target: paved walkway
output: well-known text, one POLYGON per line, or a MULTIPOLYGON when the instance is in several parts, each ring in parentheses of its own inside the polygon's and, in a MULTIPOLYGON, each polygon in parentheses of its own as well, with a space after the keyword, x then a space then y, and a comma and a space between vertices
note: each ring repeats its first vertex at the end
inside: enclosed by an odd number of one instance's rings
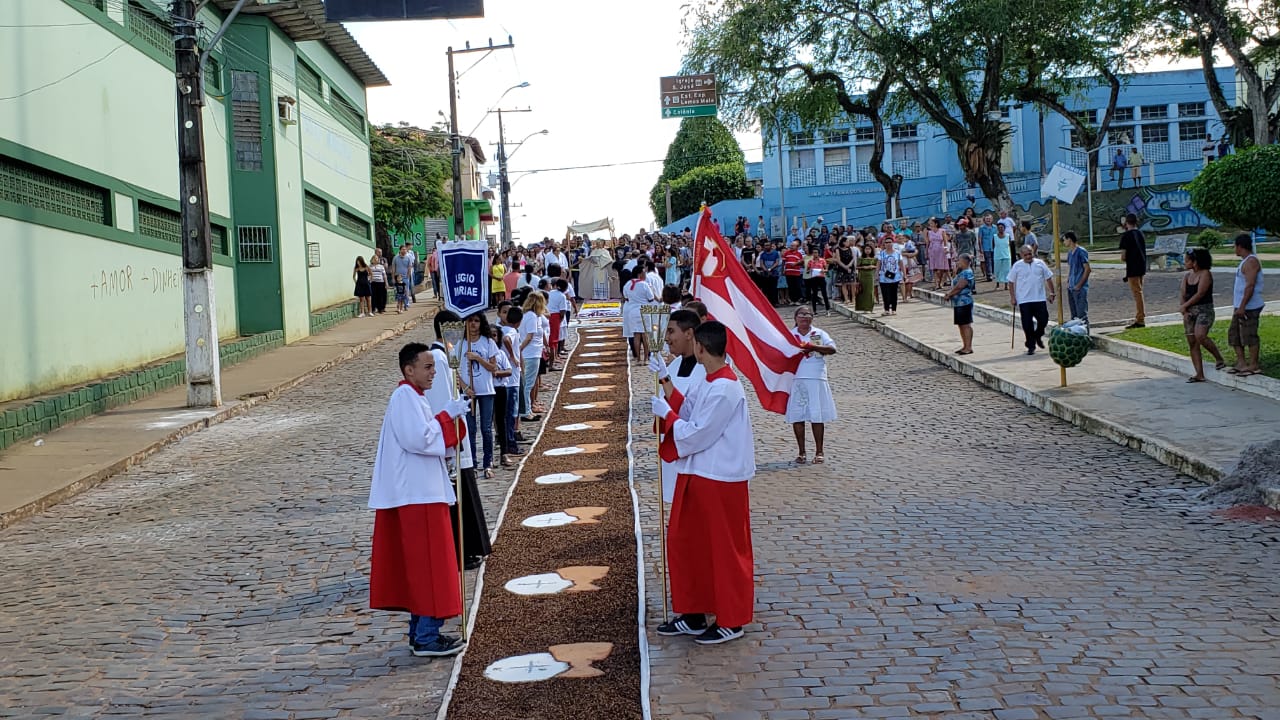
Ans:
MULTIPOLYGON (((369 477, 386 400, 399 378, 395 359, 402 342, 389 341, 239 416, 178 441, 103 484, 0 532, 0 717, 96 718, 108 716, 279 720, 334 717, 433 718, 453 663, 415 658, 408 653, 404 615, 367 611, 368 562, 373 515, 366 507, 369 477)), ((513 475, 500 470, 496 479, 479 481, 491 526, 513 475)), ((322 357, 343 345, 293 349, 295 354, 322 357)), ((377 321, 353 320, 334 333, 366 331, 377 321)), ((342 335, 326 333, 315 340, 336 342, 342 335)), ((406 338, 425 339, 428 332, 414 329, 406 338)), ((282 366, 274 378, 291 376, 282 366)))
MULTIPOLYGON (((1063 718, 1280 718, 1280 603, 1278 596, 1280 521, 1239 521, 1191 508, 1186 492, 1202 486, 1148 457, 1084 432, 966 379, 872 331, 835 316, 819 319, 841 348, 830 364, 841 419, 827 427, 827 464, 796 467, 790 426, 752 404, 759 473, 751 488, 757 581, 756 621, 745 639, 713 648, 651 634, 653 716, 686 720, 834 720, 923 717, 939 720, 1057 720, 1063 718)), ((636 468, 649 547, 656 546, 656 481, 647 401, 652 381, 641 371, 633 380, 636 468)), ((660 596, 652 591, 647 604, 650 619, 661 614, 660 596)), ((659 587, 650 555, 648 587, 659 587)))
MULTIPOLYGON (((1280 402, 1211 383, 1187 384, 1186 376, 1094 351, 1078 367, 1067 371, 1068 387, 1060 387, 1059 367, 1049 358, 1047 350, 1038 350, 1034 356, 1026 356, 1020 326, 1012 332, 1014 348, 1010 348, 1011 324, 975 316, 973 355, 955 356, 961 342, 952 320, 952 310, 917 299, 900 305, 897 316, 883 317, 878 312, 864 315, 866 321, 885 328, 887 334, 949 367, 1092 430, 1133 447, 1141 447, 1154 456, 1199 477, 1220 476, 1235 465, 1242 450, 1250 444, 1273 440, 1280 431, 1280 402)), ((936 401, 949 404, 945 396, 936 401)))
POLYGON ((177 387, 57 430, 39 439, 28 439, 0 453, 0 528, 75 494, 132 465, 174 439, 219 420, 241 414, 257 403, 347 358, 380 341, 433 316, 437 304, 430 300, 413 306, 406 314, 391 313, 376 317, 351 319, 323 333, 271 351, 222 371, 222 408, 193 410, 186 407, 186 386, 177 387))

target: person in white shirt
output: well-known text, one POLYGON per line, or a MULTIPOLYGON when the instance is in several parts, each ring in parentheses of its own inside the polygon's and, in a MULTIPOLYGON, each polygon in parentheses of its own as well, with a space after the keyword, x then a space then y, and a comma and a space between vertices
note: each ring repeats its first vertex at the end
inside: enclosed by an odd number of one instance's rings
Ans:
POLYGON ((560 267, 563 275, 569 274, 569 263, 568 256, 557 246, 547 254, 547 260, 548 265, 555 264, 560 267))
POLYGON ((416 303, 416 266, 418 261, 418 257, 412 246, 409 246, 407 256, 409 259, 409 273, 405 276, 405 280, 410 303, 416 303))
POLYGON ((446 456, 459 442, 454 420, 466 411, 467 401, 454 398, 435 410, 423 394, 433 383, 436 372, 434 355, 425 344, 409 343, 401 349, 398 359, 403 378, 390 398, 379 438, 368 504, 375 512, 368 605, 373 609, 410 612, 410 651, 416 656, 442 656, 458 654, 464 646, 461 638, 440 633, 445 620, 462 614, 455 542, 450 531, 450 508, 457 500, 450 484, 446 456))
POLYGON ((505 307, 499 307, 500 324, 503 334, 500 346, 507 354, 512 367, 512 375, 508 378, 505 386, 507 390, 506 414, 499 426, 504 429, 505 447, 505 455, 518 456, 523 454, 519 447, 519 413, 521 389, 523 385, 523 364, 520 354, 520 335, 519 328, 524 314, 521 309, 508 303, 505 307))
POLYGON ((1034 355, 1037 347, 1045 348, 1043 339, 1049 319, 1048 304, 1055 300, 1055 291, 1051 280, 1053 273, 1043 261, 1037 258, 1031 245, 1023 245, 1020 250, 1020 261, 1013 264, 1008 275, 1008 283, 1011 305, 1018 308, 1024 333, 1024 342, 1028 355, 1034 355))
POLYGON ((497 368, 495 358, 499 351, 492 338, 492 332, 484 312, 476 312, 466 318, 466 336, 451 352, 460 363, 459 376, 463 392, 474 401, 467 417, 472 432, 469 439, 471 452, 474 457, 477 451, 476 434, 481 436, 483 452, 482 469, 486 478, 493 478, 493 420, 494 398, 496 392, 494 373, 497 368))
MULTIPOLYGON (((462 543, 465 555, 464 563, 467 570, 478 568, 485 557, 492 553, 488 528, 476 478, 473 457, 469 442, 461 442, 449 453, 449 462, 459 462, 460 491, 455 482, 454 490, 463 500, 462 526, 459 526, 457 512, 450 515, 455 543, 462 543)), ((443 340, 442 324, 447 321, 455 321, 461 319, 449 310, 440 310, 433 319, 436 341, 432 343, 431 350, 435 363, 435 376, 431 387, 426 389, 425 396, 432 407, 442 407, 460 394, 455 383, 455 375, 449 364, 449 349, 443 340)), ((459 419, 465 433, 470 435, 472 431, 466 430, 466 415, 459 419)))
MULTIPOLYGON (((698 363, 694 351, 694 329, 702 322, 694 311, 676 309, 670 314, 665 336, 667 346, 673 356, 670 362, 664 362, 658 353, 651 354, 649 367, 658 377, 660 381, 670 378, 671 382, 662 384, 666 398, 670 401, 674 391, 686 395, 692 387, 705 380, 706 375, 705 368, 698 363)), ((677 476, 675 464, 671 462, 661 461, 661 482, 663 501, 669 503, 673 500, 677 476)))
POLYGON ((743 626, 753 621, 754 587, 748 484, 755 473, 753 434, 743 386, 724 358, 728 332, 722 323, 712 320, 699 324, 694 331, 695 355, 707 374, 705 380, 691 387, 688 395, 672 390, 670 400, 660 395, 652 399, 653 414, 662 419, 666 431, 660 449, 661 459, 675 463, 677 478, 669 524, 668 543, 672 606, 678 616, 658 626, 656 633, 666 636, 695 635, 698 644, 720 644, 743 636, 743 626), (708 614, 716 616, 709 624, 708 614))
POLYGON ((546 301, 541 293, 534 291, 529 293, 522 308, 523 314, 519 327, 522 387, 519 406, 520 420, 527 422, 533 422, 541 419, 541 415, 535 415, 533 409, 534 389, 537 383, 539 368, 543 350, 543 335, 540 323, 540 316, 546 312, 546 301))
POLYGON ((646 280, 656 298, 661 298, 663 290, 665 285, 662 273, 658 270, 656 265, 653 260, 646 260, 646 280))
POLYGON ((804 345, 806 352, 796 372, 794 384, 790 393, 786 410, 786 420, 792 423, 798 447, 797 464, 806 463, 805 430, 806 421, 812 425, 815 449, 814 464, 824 463, 824 440, 825 424, 837 420, 836 408, 828 381, 825 356, 836 353, 835 342, 827 332, 812 325, 813 313, 809 308, 801 307, 794 312, 795 326, 791 333, 804 345))
POLYGON ((552 280, 551 288, 548 294, 547 314, 550 325, 551 348, 558 353, 562 351, 565 344, 565 334, 567 329, 565 325, 565 316, 569 306, 566 292, 568 284, 562 276, 552 280))
POLYGON ((640 263, 636 268, 636 273, 623 290, 625 301, 623 305, 623 333, 631 346, 632 356, 637 360, 647 357, 648 341, 641 313, 642 305, 656 303, 658 298, 646 278, 646 265, 640 263))

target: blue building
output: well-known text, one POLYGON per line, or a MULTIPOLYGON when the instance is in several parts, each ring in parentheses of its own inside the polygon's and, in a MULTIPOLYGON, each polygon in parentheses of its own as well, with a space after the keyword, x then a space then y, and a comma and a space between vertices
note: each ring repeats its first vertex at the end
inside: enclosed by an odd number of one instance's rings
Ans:
MULTIPOLYGON (((748 216, 755 228, 761 215, 775 238, 803 220, 812 225, 821 216, 827 224, 843 222, 857 226, 874 225, 885 219, 885 194, 867 167, 873 143, 872 127, 859 117, 851 122, 819 130, 793 129, 779 148, 777 135, 762 137, 765 150, 762 162, 748 164, 748 177, 762 179, 762 197, 717 203, 712 212, 722 227, 732 227, 737 215, 748 216)), ((1115 189, 1108 170, 1115 151, 1137 148, 1146 160, 1141 172, 1144 185, 1188 182, 1203 165, 1205 137, 1221 138, 1225 130, 1209 97, 1200 68, 1129 75, 1124 80, 1106 144, 1100 151, 1100 170, 1093 189, 1115 189)), ((972 204, 979 211, 991 207, 979 188, 966 185, 954 145, 938 128, 923 118, 895 118, 886 122, 885 170, 903 176, 899 215, 917 220, 947 212, 957 214, 972 204)), ((1001 120, 1011 131, 1002 159, 1002 171, 1014 202, 1023 208, 1038 200, 1041 176, 1058 161, 1086 168, 1085 155, 1069 122, 1056 113, 1040 111, 1035 105, 1011 103, 1001 106, 1001 120)), ((1068 101, 1068 106, 1094 124, 1101 120, 1110 91, 1101 85, 1068 101)), ((1218 79, 1233 105, 1236 86, 1233 68, 1217 68, 1218 79)), ((692 215, 667 226, 676 230, 693 224, 692 215)))

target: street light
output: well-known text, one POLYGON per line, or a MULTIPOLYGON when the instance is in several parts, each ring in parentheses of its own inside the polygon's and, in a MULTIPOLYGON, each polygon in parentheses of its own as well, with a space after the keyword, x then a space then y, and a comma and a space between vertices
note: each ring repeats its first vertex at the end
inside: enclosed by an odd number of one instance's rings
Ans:
POLYGON ((1094 240, 1094 224, 1092 202, 1092 192, 1093 168, 1089 156, 1096 154, 1101 149, 1100 147, 1092 151, 1086 149, 1073 147, 1059 146, 1059 149, 1065 150, 1069 152, 1083 152, 1086 156, 1087 205, 1089 244, 1092 247, 1094 240))
POLYGON ((475 133, 487 118, 490 113, 491 115, 501 103, 503 99, 511 90, 526 88, 531 85, 526 81, 510 87, 505 90, 485 113, 472 131, 467 136, 474 136, 475 133))
POLYGON ((526 142, 531 138, 537 135, 548 135, 550 130, 544 129, 542 130, 531 133, 517 143, 510 143, 510 145, 517 145, 516 150, 506 155, 506 160, 509 161, 525 142, 526 142))

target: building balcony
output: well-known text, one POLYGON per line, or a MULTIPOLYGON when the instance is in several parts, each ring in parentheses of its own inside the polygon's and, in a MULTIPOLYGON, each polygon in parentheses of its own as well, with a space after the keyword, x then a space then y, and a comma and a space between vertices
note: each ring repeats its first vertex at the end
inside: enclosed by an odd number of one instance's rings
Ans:
POLYGON ((900 175, 905 179, 915 179, 921 177, 921 172, 919 160, 907 160, 905 161, 894 161, 892 164, 892 174, 900 175))
POLYGON ((852 174, 851 167, 845 163, 840 165, 831 165, 825 167, 825 184, 829 185, 840 184, 848 184, 852 182, 852 174))
POLYGON ((1179 142, 1179 159, 1184 160, 1201 160, 1203 157, 1203 140, 1187 140, 1179 142))
POLYGON ((865 164, 860 164, 856 169, 856 182, 860 183, 873 182, 875 179, 870 167, 865 164))
POLYGON ((1172 159, 1170 144, 1167 142, 1155 142, 1151 143, 1143 143, 1141 150, 1146 161, 1151 163, 1162 162, 1168 162, 1172 159))
POLYGON ((817 181, 816 168, 790 168, 790 187, 811 187, 817 185, 817 181))

